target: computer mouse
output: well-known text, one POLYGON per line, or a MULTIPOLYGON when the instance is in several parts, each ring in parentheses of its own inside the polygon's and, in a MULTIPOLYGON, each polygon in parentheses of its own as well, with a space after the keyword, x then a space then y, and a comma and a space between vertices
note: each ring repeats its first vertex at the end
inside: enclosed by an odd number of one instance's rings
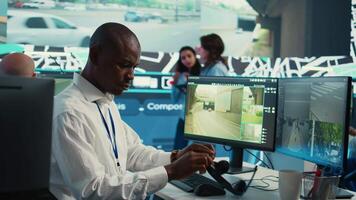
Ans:
POLYGON ((210 184, 200 184, 195 188, 194 193, 197 196, 212 196, 225 195, 226 192, 225 191, 222 187, 218 187, 210 184))

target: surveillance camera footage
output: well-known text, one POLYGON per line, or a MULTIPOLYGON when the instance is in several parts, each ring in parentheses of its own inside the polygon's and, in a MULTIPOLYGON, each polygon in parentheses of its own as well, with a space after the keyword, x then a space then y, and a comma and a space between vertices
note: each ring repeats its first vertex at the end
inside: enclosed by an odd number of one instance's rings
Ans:
POLYGON ((262 128, 264 89, 263 87, 226 86, 194 85, 189 85, 189 87, 196 87, 195 91, 193 101, 188 103, 189 109, 186 118, 188 126, 186 128, 186 132, 200 134, 204 136, 216 137, 216 133, 220 133, 218 137, 235 140, 243 140, 252 142, 261 143, 261 138, 262 128))
POLYGON ((210 138, 217 138, 231 141, 252 143, 262 145, 266 145, 268 139, 266 133, 274 131, 274 120, 276 106, 273 103, 273 98, 276 98, 277 88, 274 88, 273 82, 267 81, 263 82, 257 78, 253 80, 248 80, 249 78, 242 80, 236 79, 226 80, 220 79, 220 81, 225 81, 224 83, 212 78, 205 83, 203 77, 202 80, 194 80, 188 84, 187 93, 185 124, 185 134, 210 138))
POLYGON ((323 165, 342 166, 343 162, 344 150, 345 118, 347 95, 347 79, 342 77, 338 79, 314 78, 305 79, 296 81, 296 79, 281 79, 279 91, 279 103, 277 123, 277 149, 281 152, 285 153, 323 165))

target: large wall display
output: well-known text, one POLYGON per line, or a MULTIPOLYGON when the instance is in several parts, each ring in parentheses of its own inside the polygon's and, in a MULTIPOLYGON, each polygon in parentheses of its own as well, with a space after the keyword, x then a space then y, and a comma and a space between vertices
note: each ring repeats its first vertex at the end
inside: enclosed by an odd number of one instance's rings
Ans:
POLYGON ((1 1, 0 4, 0 44, 2 43, 6 43, 6 39, 7 23, 7 2, 5 1, 1 1))
MULTIPOLYGON (((142 52, 140 65, 136 68, 134 81, 130 89, 121 96, 115 99, 121 114, 126 122, 132 126, 140 135, 144 142, 166 150, 171 150, 175 133, 176 124, 178 120, 179 113, 183 111, 183 105, 179 104, 174 104, 171 100, 171 77, 174 70, 174 66, 178 58, 178 53, 150 52, 142 52)), ((233 74, 241 76, 282 77, 325 76, 334 76, 351 75, 356 78, 356 64, 353 57, 339 56, 333 57, 290 58, 278 58, 274 60, 268 58, 248 57, 227 57, 229 68, 233 74)), ((0 45, 0 57, 12 52, 23 52, 29 55, 34 59, 36 66, 36 70, 39 76, 51 76, 56 78, 56 94, 69 84, 69 80, 74 72, 80 72, 85 65, 88 53, 88 48, 66 47, 59 47, 24 45, 8 45, 0 45)))
MULTIPOLYGON (((279 77, 291 77, 314 76, 341 76, 346 75, 356 77, 356 61, 355 57, 347 56, 336 56, 318 57, 300 58, 296 57, 271 59, 266 57, 236 57, 228 56, 226 58, 230 72, 235 75, 246 76, 279 77)), ((88 48, 68 47, 56 47, 44 46, 22 45, 1 45, 0 52, 0 58, 10 52, 23 52, 31 56, 35 61, 37 72, 46 74, 50 73, 61 74, 67 74, 82 70, 85 64, 88 53, 88 48)), ((136 68, 136 72, 142 73, 151 72, 170 73, 174 71, 174 67, 179 55, 177 52, 172 53, 156 52, 142 52, 140 65, 136 68)))

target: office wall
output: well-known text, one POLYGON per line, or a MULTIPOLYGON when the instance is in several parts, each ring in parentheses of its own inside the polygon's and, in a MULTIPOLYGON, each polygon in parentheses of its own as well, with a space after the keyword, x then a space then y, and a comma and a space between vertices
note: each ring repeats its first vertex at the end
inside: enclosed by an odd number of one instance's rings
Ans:
POLYGON ((283 57, 302 57, 334 55, 350 55, 350 51, 351 29, 350 25, 351 17, 351 0, 297 0, 285 0, 287 2, 281 11, 281 21, 280 56, 283 57))
POLYGON ((300 0, 296 1, 294 0, 290 0, 285 6, 281 15, 281 38, 280 56, 283 57, 293 56, 294 57, 302 57, 305 55, 306 33, 306 21, 307 19, 306 14, 307 1, 311 0, 300 0))
POLYGON ((305 56, 339 55, 350 55, 350 51, 351 29, 350 25, 351 17, 351 0, 314 0, 310 1, 307 1, 309 5, 307 9, 307 21, 306 33, 307 31, 306 51, 305 56))

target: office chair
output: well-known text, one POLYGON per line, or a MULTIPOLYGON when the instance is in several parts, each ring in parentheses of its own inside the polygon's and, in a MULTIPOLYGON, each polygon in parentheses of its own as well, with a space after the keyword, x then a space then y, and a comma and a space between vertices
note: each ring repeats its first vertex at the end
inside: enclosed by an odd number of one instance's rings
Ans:
POLYGON ((355 191, 356 191, 356 158, 349 158, 348 160, 348 164, 347 169, 350 169, 343 178, 342 183, 344 187, 350 190, 355 191))
POLYGON ((354 171, 344 176, 344 183, 346 188, 353 191, 356 191, 356 170, 354 170, 354 171))
POLYGON ((173 149, 182 149, 188 145, 188 139, 187 141, 184 137, 184 121, 183 119, 179 119, 176 129, 176 133, 174 141, 173 149))

